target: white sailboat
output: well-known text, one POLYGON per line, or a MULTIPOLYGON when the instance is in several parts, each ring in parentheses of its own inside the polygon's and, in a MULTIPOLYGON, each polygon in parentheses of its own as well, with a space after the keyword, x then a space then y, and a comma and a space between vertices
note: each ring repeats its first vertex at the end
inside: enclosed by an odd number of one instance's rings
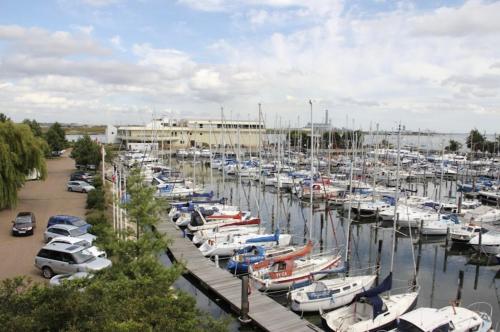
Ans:
MULTIPOLYGON (((330 310, 344 306, 352 302, 356 295, 372 287, 376 279, 376 275, 359 275, 361 276, 340 277, 333 279, 329 279, 313 282, 309 285, 290 291, 288 295, 291 302, 291 309, 300 312, 313 312, 323 310, 330 310)), ((348 207, 346 243, 347 243, 345 262, 346 261, 343 271, 331 271, 334 272, 342 272, 346 273, 348 271, 350 226, 351 220, 351 200, 349 200, 348 207)), ((351 162, 350 178, 352 181, 353 171, 353 166, 351 162)), ((352 194, 352 186, 350 191, 352 194)))
MULTIPOLYGON (((401 315, 405 313, 413 307, 418 296, 417 286, 414 286, 400 294, 389 294, 392 286, 396 232, 396 224, 394 221, 393 226, 393 235, 390 273, 379 286, 356 295, 354 302, 349 305, 322 315, 322 321, 325 328, 330 331, 346 332, 379 331, 393 324, 396 319, 401 315), (387 295, 382 296, 379 294, 390 291, 387 295)), ((396 188, 399 188, 400 146, 400 128, 398 131, 398 148, 397 165, 396 188)), ((396 201, 394 209, 396 215, 398 198, 398 191, 396 191, 396 201)))

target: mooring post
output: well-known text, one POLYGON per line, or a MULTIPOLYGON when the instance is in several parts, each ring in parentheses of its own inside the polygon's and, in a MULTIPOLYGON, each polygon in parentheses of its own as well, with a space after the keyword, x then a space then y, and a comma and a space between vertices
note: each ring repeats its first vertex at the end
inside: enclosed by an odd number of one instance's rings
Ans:
POLYGON ((379 240, 378 243, 378 247, 376 265, 376 285, 378 285, 379 281, 380 270, 381 264, 381 257, 383 240, 379 240))
POLYGON ((448 248, 449 241, 450 235, 450 228, 448 225, 447 229, 445 243, 445 250, 449 249, 448 248))
POLYGON ((241 305, 240 316, 238 319, 241 323, 246 324, 250 323, 252 321, 251 320, 248 315, 249 311, 249 301, 248 297, 249 293, 249 280, 247 275, 243 275, 245 276, 242 276, 241 299, 241 305))
POLYGON ((464 271, 462 270, 459 271, 458 285, 456 301, 457 306, 460 306, 461 302, 462 292, 464 276, 464 271))
POLYGON ((461 214, 462 206, 462 195, 460 195, 458 199, 458 214, 461 214))
POLYGON ((219 268, 219 256, 217 255, 216 254, 214 258, 216 267, 219 268))

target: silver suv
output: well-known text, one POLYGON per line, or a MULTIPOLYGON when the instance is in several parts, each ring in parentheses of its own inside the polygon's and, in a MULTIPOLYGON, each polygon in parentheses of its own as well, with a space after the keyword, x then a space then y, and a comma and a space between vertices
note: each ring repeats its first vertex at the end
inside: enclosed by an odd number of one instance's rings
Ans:
POLYGON ((35 266, 41 270, 44 278, 50 279, 56 274, 61 274, 81 272, 94 272, 111 266, 112 265, 111 261, 105 258, 95 257, 89 254, 86 247, 76 245, 72 245, 57 243, 52 243, 44 246, 38 253, 35 259, 35 266))
POLYGON ((91 185, 84 181, 69 181, 67 184, 67 190, 71 192, 79 192, 86 193, 90 191, 95 189, 95 187, 91 185))

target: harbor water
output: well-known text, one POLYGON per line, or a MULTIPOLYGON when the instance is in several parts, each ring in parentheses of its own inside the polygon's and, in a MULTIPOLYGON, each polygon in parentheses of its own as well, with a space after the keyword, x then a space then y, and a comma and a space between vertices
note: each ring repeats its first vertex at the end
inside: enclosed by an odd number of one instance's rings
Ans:
MULTIPOLYGON (((462 293, 462 307, 478 302, 488 302, 492 307, 493 327, 500 322, 500 266, 491 265, 487 262, 478 263, 472 259, 476 253, 466 245, 446 244, 445 237, 433 236, 419 238, 415 231, 410 234, 408 229, 402 228, 397 232, 393 288, 406 288, 413 278, 415 269, 418 268, 418 283, 421 287, 417 305, 437 308, 449 305, 456 298, 457 292, 459 271, 464 271, 464 283, 462 293)), ((308 202, 302 201, 290 193, 279 193, 272 187, 265 188, 257 182, 226 176, 223 183, 221 173, 216 170, 211 170, 204 162, 185 161, 175 163, 177 169, 189 177, 193 177, 193 169, 196 176, 196 184, 214 191, 216 196, 228 198, 228 204, 237 205, 243 210, 250 210, 254 216, 260 216, 264 228, 271 234, 277 227, 284 233, 293 234, 293 244, 301 245, 311 238, 315 244, 315 252, 326 252, 345 247, 347 226, 346 216, 341 207, 328 207, 322 202, 313 204, 313 220, 309 223, 310 206, 308 202)), ((353 214, 350 269, 352 273, 367 272, 366 268, 376 266, 378 241, 383 240, 380 277, 384 278, 389 272, 392 241, 392 223, 382 223, 372 219, 357 220, 353 214)), ((282 304, 287 305, 286 293, 274 293, 269 295, 282 304)), ((304 318, 317 325, 321 324, 319 314, 305 314, 304 318)), ((447 186, 443 192, 454 192, 454 182, 449 181, 442 184, 447 186)), ((418 194, 422 195, 422 186, 416 186, 418 194)), ((430 183, 429 192, 434 192, 430 183)))

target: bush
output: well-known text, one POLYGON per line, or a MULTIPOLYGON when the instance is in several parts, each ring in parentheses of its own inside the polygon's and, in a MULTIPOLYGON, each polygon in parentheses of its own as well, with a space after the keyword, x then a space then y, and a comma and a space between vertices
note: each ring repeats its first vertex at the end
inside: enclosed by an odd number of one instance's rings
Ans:
POLYGON ((87 195, 86 208, 89 209, 96 209, 102 211, 105 209, 105 198, 104 193, 101 188, 97 188, 94 190, 89 191, 87 195))
POLYGON ((102 173, 98 172, 94 174, 92 185, 97 189, 102 189, 103 185, 102 177, 102 173))
POLYGON ((105 212, 97 210, 90 210, 87 214, 86 219, 87 223, 91 224, 92 226, 91 232, 97 236, 96 244, 107 252, 110 257, 113 251, 113 244, 115 241, 115 237, 112 226, 108 220, 105 212))

